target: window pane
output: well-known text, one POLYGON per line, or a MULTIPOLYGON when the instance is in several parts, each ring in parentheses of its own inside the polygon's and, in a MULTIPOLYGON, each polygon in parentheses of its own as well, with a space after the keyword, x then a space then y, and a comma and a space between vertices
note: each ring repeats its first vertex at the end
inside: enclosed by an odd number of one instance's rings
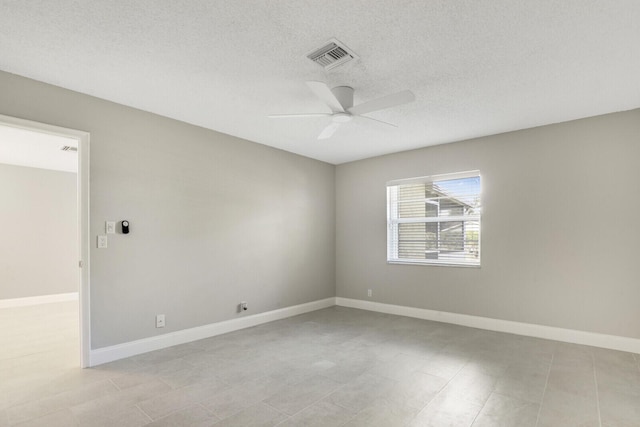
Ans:
POLYGON ((420 259, 424 257, 426 246, 425 234, 427 224, 423 223, 405 223, 403 224, 399 224, 398 231, 398 257, 401 259, 420 259))
POLYGON ((466 214, 476 214, 480 206, 480 176, 475 177, 463 178, 445 180, 441 180, 433 182, 434 191, 445 197, 441 203, 441 212, 448 216, 455 215, 459 215, 462 210, 466 214))
POLYGON ((438 210, 437 205, 427 201, 427 192, 425 184, 411 184, 398 187, 398 214, 399 218, 413 218, 434 217, 438 215, 438 210))
POLYGON ((447 251, 464 251, 464 226, 463 222, 440 222, 440 249, 447 251))
POLYGON ((445 180, 426 183, 399 185, 397 189, 398 217, 404 219, 413 218, 457 216, 476 214, 480 205, 479 194, 479 177, 445 180))

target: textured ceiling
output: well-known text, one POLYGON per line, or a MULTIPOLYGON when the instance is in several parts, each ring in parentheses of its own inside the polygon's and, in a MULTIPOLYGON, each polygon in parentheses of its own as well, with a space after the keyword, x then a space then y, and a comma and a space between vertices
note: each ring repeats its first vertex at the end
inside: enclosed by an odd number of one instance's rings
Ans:
POLYGON ((396 1, 206 0, 18 1, 0 0, 0 69, 335 164, 388 153, 640 107, 640 0, 466 0, 396 1), (329 111, 306 87, 305 80, 325 80, 330 86, 347 85, 355 87, 355 104, 405 89, 415 92, 416 102, 370 115, 399 125, 398 130, 361 119, 342 126, 330 140, 317 141, 316 136, 328 124, 329 118, 267 119, 267 114, 329 111), (334 36, 360 55, 359 59, 327 72, 307 59, 305 55, 334 36))

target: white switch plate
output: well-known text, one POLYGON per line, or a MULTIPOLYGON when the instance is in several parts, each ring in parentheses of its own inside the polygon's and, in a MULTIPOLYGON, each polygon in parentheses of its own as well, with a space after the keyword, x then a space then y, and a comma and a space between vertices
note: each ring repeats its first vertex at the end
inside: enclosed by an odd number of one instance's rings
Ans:
POLYGON ((106 221, 105 226, 105 232, 108 234, 115 234, 116 230, 116 222, 114 221, 106 221))
POLYGON ((165 326, 165 316, 164 314, 160 314, 156 316, 156 328, 164 328, 165 326))
POLYGON ((367 295, 369 296, 367 297, 372 297, 372 289, 368 289, 367 295))
POLYGON ((97 247, 100 248, 107 248, 107 242, 108 244, 107 236, 105 235, 98 235, 97 238, 97 247))

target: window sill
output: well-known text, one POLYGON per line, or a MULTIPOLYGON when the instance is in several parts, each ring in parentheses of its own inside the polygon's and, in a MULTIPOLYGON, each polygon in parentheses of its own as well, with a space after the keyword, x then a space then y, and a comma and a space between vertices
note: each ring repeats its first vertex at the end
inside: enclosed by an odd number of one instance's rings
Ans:
POLYGON ((392 260, 394 261, 387 260, 387 264, 396 265, 412 265, 425 266, 446 267, 450 267, 473 268, 481 268, 481 264, 463 264, 440 262, 432 262, 410 261, 398 261, 392 260))

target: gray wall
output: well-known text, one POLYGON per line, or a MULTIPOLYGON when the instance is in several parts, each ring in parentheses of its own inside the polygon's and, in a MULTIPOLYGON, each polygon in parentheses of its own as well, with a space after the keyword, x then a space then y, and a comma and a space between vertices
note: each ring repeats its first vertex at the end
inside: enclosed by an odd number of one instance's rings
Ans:
POLYGON ((335 296, 335 166, 226 135, 6 73, 0 73, 0 114, 91 132, 90 154, 91 312, 92 349, 238 317, 236 306, 242 300, 249 301, 248 315, 335 296), (104 220, 130 220, 132 233, 109 235, 109 249, 95 249, 96 235, 104 233, 104 220), (166 329, 155 329, 155 314, 166 314, 166 329))
POLYGON ((2 229, 0 241, 0 299, 20 298, 74 292, 78 291, 78 270, 77 207, 76 174, 72 173, 11 165, 0 164, 0 222, 2 229))
POLYGON ((373 289, 373 300, 386 303, 640 338, 640 200, 638 186, 640 182, 640 110, 625 112, 406 152, 340 165, 336 168, 337 296, 367 300, 367 288, 373 289), (470 170, 481 170, 483 191, 482 244, 482 268, 393 265, 386 264, 386 204, 385 184, 388 180, 470 170))

